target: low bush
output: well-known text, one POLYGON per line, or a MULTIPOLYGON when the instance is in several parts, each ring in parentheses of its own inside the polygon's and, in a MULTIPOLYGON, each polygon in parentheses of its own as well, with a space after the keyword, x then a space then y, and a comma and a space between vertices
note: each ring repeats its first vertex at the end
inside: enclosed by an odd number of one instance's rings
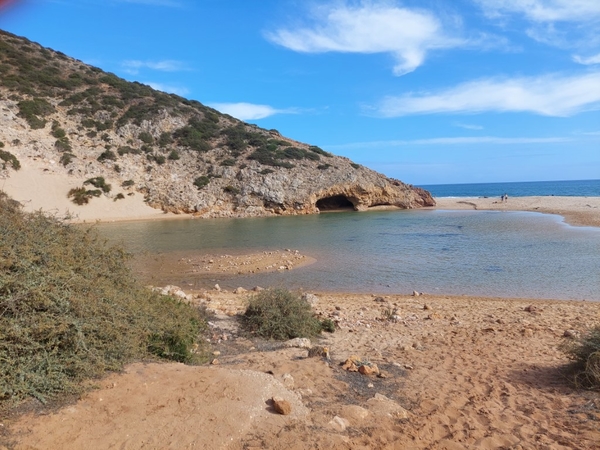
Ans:
POLYGON ((597 325, 581 336, 575 339, 571 338, 563 342, 561 348, 574 363, 575 375, 575 381, 578 386, 594 389, 600 389, 600 325, 597 325))
POLYGON ((135 281, 127 264, 128 256, 122 248, 106 244, 93 229, 70 225, 38 212, 27 214, 22 212, 18 204, 0 192, 0 374, 0 412, 27 398, 35 398, 44 402, 61 394, 82 392, 84 380, 97 377, 108 371, 119 370, 128 362, 156 357, 191 363, 197 356, 193 351, 205 323, 198 310, 177 300, 149 291, 135 281))
POLYGON ((99 155, 97 159, 99 162, 103 162, 107 160, 115 161, 117 159, 116 155, 113 151, 109 150, 106 150, 99 155))
POLYGON ((300 337, 309 337, 317 335, 322 331, 322 324, 313 314, 310 304, 297 295, 285 289, 269 289, 260 292, 249 299, 249 304, 242 318, 242 323, 247 330, 256 335, 268 339, 285 340, 300 337))
POLYGON ((83 184, 85 185, 90 184, 95 187, 102 190, 102 192, 106 193, 110 192, 112 188, 110 184, 107 184, 104 178, 105 177, 96 177, 86 180, 83 184))
POLYGON ((210 178, 207 176, 200 176, 195 179, 193 183, 198 189, 201 189, 208 185, 210 182, 210 178))
POLYGON ((65 167, 73 161, 73 158, 77 157, 73 154, 68 152, 62 154, 59 162, 65 167))
POLYGON ((20 163, 17 157, 8 151, 0 150, 0 160, 4 161, 3 165, 3 169, 5 169, 8 163, 14 170, 19 170, 21 167, 20 163))
POLYGON ((180 156, 177 150, 173 150, 169 153, 168 158, 170 160, 179 160, 180 158, 180 156))

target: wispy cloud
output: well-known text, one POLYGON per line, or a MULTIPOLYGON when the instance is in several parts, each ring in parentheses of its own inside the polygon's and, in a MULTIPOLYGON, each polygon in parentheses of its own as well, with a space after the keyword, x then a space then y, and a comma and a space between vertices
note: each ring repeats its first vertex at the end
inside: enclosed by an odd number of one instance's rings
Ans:
POLYGON ((161 83, 149 82, 144 83, 156 90, 163 91, 161 92, 172 93, 184 97, 190 93, 188 89, 184 87, 167 85, 161 83))
POLYGON ((510 145, 537 144, 563 143, 572 141, 572 138, 560 137, 546 137, 542 138, 538 137, 526 138, 522 137, 508 138, 488 136, 482 137, 447 137, 407 140, 393 140, 379 141, 361 142, 332 145, 326 145, 327 149, 333 150, 348 149, 364 149, 385 148, 406 146, 447 145, 474 145, 487 144, 510 145))
POLYGON ((410 93, 398 96, 390 96, 385 98, 374 108, 377 114, 384 117, 395 117, 418 114, 447 113, 515 112, 526 112, 549 116, 570 116, 583 111, 600 109, 600 71, 577 76, 550 75, 537 77, 526 77, 507 79, 484 79, 465 83, 438 93, 410 93))
POLYGON ((467 45, 467 41, 453 35, 451 28, 460 26, 460 20, 456 19, 445 24, 431 12, 421 9, 411 9, 397 6, 391 1, 380 2, 362 1, 357 7, 344 1, 319 7, 314 9, 308 25, 278 29, 272 32, 267 32, 266 37, 272 42, 297 52, 312 53, 334 52, 371 54, 378 53, 391 54, 395 60, 394 74, 399 76, 413 71, 424 63, 427 53, 432 50, 457 47, 467 45))
POLYGON ((471 124, 457 122, 453 124, 453 125, 457 127, 469 130, 482 130, 485 128, 484 127, 479 125, 471 124))
POLYGON ((242 103, 213 103, 209 105, 213 108, 223 113, 228 114, 240 120, 258 120, 278 114, 294 114, 298 112, 297 110, 292 108, 286 109, 277 109, 267 105, 246 103, 240 102, 242 103))
POLYGON ((514 13, 523 15, 530 20, 537 22, 565 22, 569 21, 580 22, 587 22, 600 19, 600 2, 597 0, 475 0, 483 9, 486 14, 491 17, 496 17, 506 14, 514 13))
POLYGON ((529 23, 526 33, 530 38, 545 44, 567 49, 587 50, 596 48, 600 43, 600 37, 597 32, 600 21, 600 2, 596 0, 475 0, 488 17, 506 20, 516 17, 523 19, 529 23))
POLYGON ((586 58, 576 55, 573 58, 574 61, 580 64, 587 65, 593 65, 600 64, 600 52, 599 54, 591 56, 586 58))
POLYGON ((121 63, 123 70, 128 73, 134 75, 139 73, 143 69, 148 69, 166 72, 173 72, 186 70, 185 64, 179 61, 173 60, 150 61, 132 60, 126 60, 121 63))

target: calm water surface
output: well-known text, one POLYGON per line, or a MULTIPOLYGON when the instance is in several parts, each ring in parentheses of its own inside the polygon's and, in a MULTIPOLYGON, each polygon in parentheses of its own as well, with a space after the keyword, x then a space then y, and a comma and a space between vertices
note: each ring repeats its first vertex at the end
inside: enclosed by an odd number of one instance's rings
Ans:
POLYGON ((174 251, 197 251, 201 253, 240 253, 269 249, 296 249, 318 259, 315 264, 288 272, 226 278, 215 274, 209 277, 169 274, 168 282, 185 287, 208 287, 217 282, 226 287, 280 286, 309 290, 387 293, 409 293, 414 290, 432 293, 510 297, 600 300, 600 229, 571 227, 563 223, 561 217, 524 212, 466 211, 418 211, 351 212, 292 217, 237 219, 191 220, 103 224, 98 226, 99 231, 111 240, 122 242, 133 252, 166 253, 174 251))

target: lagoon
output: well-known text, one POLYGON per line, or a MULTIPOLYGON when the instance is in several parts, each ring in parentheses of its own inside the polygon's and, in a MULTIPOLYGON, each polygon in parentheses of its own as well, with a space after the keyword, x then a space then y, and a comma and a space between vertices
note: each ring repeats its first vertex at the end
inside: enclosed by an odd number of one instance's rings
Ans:
POLYGON ((396 211, 343 212, 306 216, 235 219, 212 219, 118 223, 97 225, 98 230, 111 241, 121 242, 134 254, 157 254, 182 251, 239 254, 267 250, 294 249, 317 259, 317 263, 290 271, 241 276, 162 274, 161 280, 187 288, 208 288, 216 283, 226 288, 262 286, 275 286, 301 290, 410 294, 413 290, 434 294, 586 300, 600 301, 600 228, 570 227, 558 216, 527 212, 483 211, 400 210, 396 211))

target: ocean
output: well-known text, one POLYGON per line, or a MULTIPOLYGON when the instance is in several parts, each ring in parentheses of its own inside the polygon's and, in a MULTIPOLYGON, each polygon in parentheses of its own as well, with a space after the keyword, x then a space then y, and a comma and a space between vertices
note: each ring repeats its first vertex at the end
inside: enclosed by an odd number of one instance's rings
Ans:
POLYGON ((600 180, 577 180, 575 181, 549 181, 527 182, 488 183, 466 184, 455 184, 423 185, 419 186, 431 192, 434 197, 499 197, 505 193, 510 197, 539 196, 592 196, 596 197, 600 196, 600 180))
MULTIPOLYGON (((392 211, 344 212, 305 216, 235 219, 213 219, 118 223, 97 225, 98 230, 110 240, 122 242, 135 254, 157 254, 169 252, 220 253, 237 254, 290 248, 317 259, 315 264, 285 272, 240 276, 201 275, 172 273, 160 274, 161 282, 188 288, 211 288, 216 282, 229 290, 239 286, 249 289, 257 285, 283 287, 307 291, 328 291, 391 294, 410 294, 413 290, 435 294, 585 300, 600 301, 600 228, 568 226, 559 216, 530 212, 485 211, 396 210, 392 211)), ((455 184, 437 192, 451 196, 485 196, 485 192, 455 184)), ((514 196, 522 195, 529 183, 509 183, 486 186, 514 196), (523 185, 510 191, 506 185, 523 185)), ((557 195, 566 195, 565 185, 573 192, 575 182, 559 182, 553 190, 557 195)))

